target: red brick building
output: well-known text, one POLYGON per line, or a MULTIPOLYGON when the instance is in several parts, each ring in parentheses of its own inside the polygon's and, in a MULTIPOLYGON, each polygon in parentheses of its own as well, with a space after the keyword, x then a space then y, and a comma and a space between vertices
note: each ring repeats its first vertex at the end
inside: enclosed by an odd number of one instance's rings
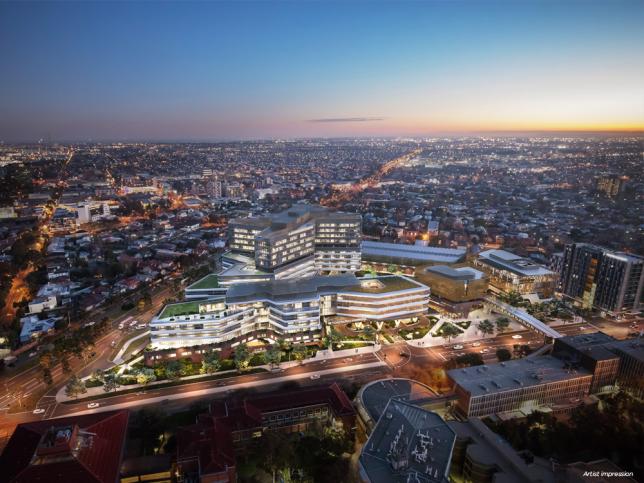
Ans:
POLYGON ((118 481, 129 416, 128 410, 122 410, 65 418, 19 424, 0 457, 0 482, 5 483, 114 483, 118 481))
POLYGON ((337 384, 326 386, 309 387, 288 391, 282 391, 235 400, 225 400, 213 402, 208 413, 200 415, 194 425, 181 429, 177 435, 177 465, 181 473, 199 478, 200 482, 215 482, 223 483, 235 481, 235 454, 244 448, 246 443, 262 436, 265 431, 277 431, 290 433, 304 431, 317 422, 329 422, 342 425, 346 431, 353 431, 355 426, 356 413, 348 397, 337 384))

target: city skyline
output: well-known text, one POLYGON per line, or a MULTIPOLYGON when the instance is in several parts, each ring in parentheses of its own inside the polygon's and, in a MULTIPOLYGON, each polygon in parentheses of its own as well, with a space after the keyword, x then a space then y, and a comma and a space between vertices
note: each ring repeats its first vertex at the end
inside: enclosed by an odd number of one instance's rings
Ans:
POLYGON ((5 49, 5 71, 0 88, 0 142, 19 142, 46 139, 69 141, 135 140, 198 141, 322 137, 363 137, 430 136, 504 133, 619 132, 644 132, 644 34, 641 29, 644 5, 638 2, 501 2, 480 3, 461 1, 414 3, 359 2, 351 3, 199 3, 189 4, 167 3, 1 3, 0 33, 5 49))

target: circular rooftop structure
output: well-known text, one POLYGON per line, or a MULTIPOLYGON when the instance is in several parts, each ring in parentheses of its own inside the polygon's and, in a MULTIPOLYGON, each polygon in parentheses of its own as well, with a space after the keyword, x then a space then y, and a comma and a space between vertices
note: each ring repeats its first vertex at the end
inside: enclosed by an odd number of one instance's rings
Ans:
POLYGON ((368 424, 372 426, 378 421, 389 401, 392 397, 405 402, 421 401, 434 398, 438 396, 430 387, 417 381, 403 378, 388 378, 374 381, 362 387, 358 393, 356 399, 359 411, 368 424))

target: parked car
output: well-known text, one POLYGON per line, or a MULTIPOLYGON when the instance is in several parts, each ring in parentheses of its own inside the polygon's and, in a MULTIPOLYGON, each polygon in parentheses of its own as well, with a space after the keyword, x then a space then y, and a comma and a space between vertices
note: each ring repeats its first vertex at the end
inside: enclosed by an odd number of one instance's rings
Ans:
POLYGON ((311 381, 312 380, 316 380, 320 378, 320 375, 318 374, 314 374, 310 376, 311 381))
POLYGON ((100 403, 96 402, 92 402, 87 404, 87 408, 91 409, 98 408, 100 405, 100 403))

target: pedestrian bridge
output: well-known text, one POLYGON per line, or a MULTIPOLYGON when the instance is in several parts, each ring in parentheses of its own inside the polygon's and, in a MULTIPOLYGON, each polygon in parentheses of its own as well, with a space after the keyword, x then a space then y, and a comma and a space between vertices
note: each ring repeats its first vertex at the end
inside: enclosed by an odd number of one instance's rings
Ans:
POLYGON ((540 333, 546 337, 554 339, 562 337, 564 336, 538 319, 526 312, 526 311, 503 302, 493 297, 489 296, 484 298, 484 303, 495 311, 504 314, 517 322, 530 329, 540 333))

